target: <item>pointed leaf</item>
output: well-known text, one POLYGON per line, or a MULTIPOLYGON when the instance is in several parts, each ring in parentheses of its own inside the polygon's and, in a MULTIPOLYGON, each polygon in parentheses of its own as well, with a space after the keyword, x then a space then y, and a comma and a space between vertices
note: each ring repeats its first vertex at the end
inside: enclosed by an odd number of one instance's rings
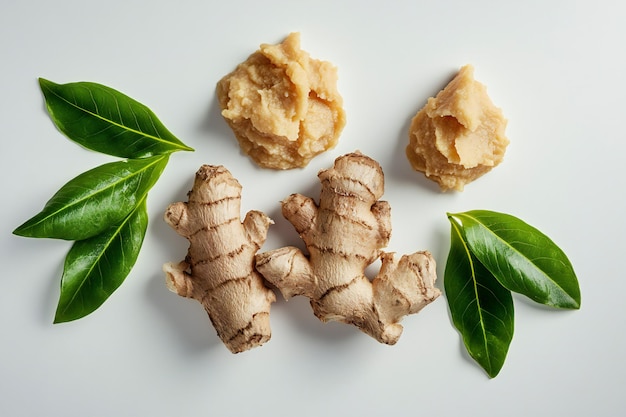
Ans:
POLYGON ((571 263, 563 251, 549 238, 534 227, 511 215, 482 210, 475 210, 463 213, 452 214, 451 218, 461 227, 470 250, 483 265, 490 270, 503 286, 512 291, 526 295, 536 302, 560 308, 579 309, 581 297, 578 281, 571 263))
POLYGON ((126 158, 141 158, 183 150, 194 150, 185 145, 166 128, 149 108, 133 99, 113 89, 97 83, 82 82, 59 84, 40 78, 39 83, 45 99, 47 108, 53 122, 68 138, 89 149, 111 155, 126 158))
POLYGON ((470 355, 487 373, 491 378, 496 377, 503 365, 513 336, 514 326, 514 309, 511 293, 500 284, 493 276, 471 253, 456 223, 452 222, 451 239, 451 246, 444 274, 444 286, 452 319, 455 326, 461 334, 465 347, 470 355))
POLYGON ((147 228, 148 220, 145 197, 137 207, 119 224, 108 229, 104 232, 89 239, 75 242, 66 257, 61 284, 61 292, 54 322, 57 323, 75 320, 90 314, 103 304, 106 300, 124 281, 135 263, 142 245, 147 228))
POLYGON ((47 202, 42 211, 17 228, 13 233, 21 236, 43 238, 56 238, 70 240, 82 240, 97 235, 126 217, 136 206, 158 179, 168 162, 168 156, 158 156, 135 160, 126 160, 105 164, 81 174, 67 183, 47 202))

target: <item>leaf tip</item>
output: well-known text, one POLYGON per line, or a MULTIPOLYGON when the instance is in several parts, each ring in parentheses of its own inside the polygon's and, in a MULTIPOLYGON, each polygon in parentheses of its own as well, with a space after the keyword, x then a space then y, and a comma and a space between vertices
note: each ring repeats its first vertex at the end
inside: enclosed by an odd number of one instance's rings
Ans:
POLYGON ((80 319, 88 315, 92 311, 86 311, 72 312, 66 308, 60 303, 58 304, 53 321, 53 324, 59 324, 66 323, 80 319))
POLYGON ((459 214, 458 213, 454 213, 446 212, 446 215, 450 223, 454 225, 455 224, 458 226, 462 226, 462 224, 459 218, 459 214))
POLYGON ((63 314, 59 307, 56 312, 53 320, 53 324, 60 324, 72 321, 72 318, 70 318, 63 314))
POLYGON ((13 230, 11 234, 22 237, 33 237, 32 233, 29 233, 27 223, 24 223, 13 230))
POLYGON ((55 315, 54 319, 53 320, 53 325, 57 325, 67 323, 81 318, 83 317, 67 317, 60 315, 55 315))
POLYGON ((178 151, 195 152, 195 149, 185 144, 181 141, 178 149, 173 150, 173 152, 178 151))
POLYGON ((492 379, 496 378, 499 374, 502 368, 503 363, 504 364, 503 362, 501 366, 497 366, 486 369, 485 370, 489 378, 492 379))
POLYGON ((47 87, 55 84, 53 82, 42 77, 38 77, 38 82, 41 88, 47 87))
POLYGON ((482 359, 477 357, 473 357, 476 362, 484 371, 489 378, 489 379, 493 379, 497 377, 502 369, 505 361, 504 358, 500 363, 482 359))

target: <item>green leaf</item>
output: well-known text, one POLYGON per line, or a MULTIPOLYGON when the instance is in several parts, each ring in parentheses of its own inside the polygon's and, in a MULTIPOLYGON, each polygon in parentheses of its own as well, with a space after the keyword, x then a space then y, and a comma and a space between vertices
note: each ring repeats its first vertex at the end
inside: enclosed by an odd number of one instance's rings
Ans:
POLYGON ((91 313, 101 306, 105 301, 123 282, 136 262, 147 229, 148 219, 145 196, 134 209, 120 224, 111 227, 102 233, 89 239, 75 242, 65 260, 60 297, 54 321, 58 323, 79 319, 91 313))
POLYGON ((498 280, 502 285, 511 291, 523 294, 539 303, 559 308, 580 309, 581 296, 578 281, 571 263, 563 251, 549 238, 534 227, 511 215, 482 210, 475 210, 468 212, 448 215, 452 221, 460 227, 470 250, 476 257, 498 280))
POLYGON ((97 235, 126 217, 137 205, 158 179, 167 164, 169 157, 165 155, 135 160, 126 160, 104 164, 86 172, 69 181, 46 203, 42 211, 17 228, 13 233, 24 237, 55 238, 70 240, 82 240, 97 235))
POLYGON ((465 347, 472 358, 493 378, 498 374, 504 363, 514 333, 514 310, 512 296, 471 253, 456 222, 451 222, 451 246, 444 274, 444 286, 453 323, 461 334, 465 347))
POLYGON ((126 158, 140 158, 169 153, 181 150, 191 151, 193 149, 185 145, 166 128, 149 108, 133 99, 111 88, 96 83, 82 82, 59 84, 40 78, 39 83, 45 99, 48 111, 54 123, 68 138, 89 149, 111 155, 126 158))

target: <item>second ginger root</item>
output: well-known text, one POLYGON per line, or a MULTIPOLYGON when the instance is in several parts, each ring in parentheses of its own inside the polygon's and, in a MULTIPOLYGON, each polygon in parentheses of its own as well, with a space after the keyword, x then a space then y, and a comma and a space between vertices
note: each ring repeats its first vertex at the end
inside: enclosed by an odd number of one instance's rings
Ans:
POLYGON ((387 202, 379 200, 384 191, 384 176, 380 165, 371 158, 357 152, 338 157, 333 168, 318 173, 322 186, 319 206, 310 198, 295 193, 282 201, 282 213, 295 228, 306 245, 309 255, 304 254, 296 247, 286 247, 256 255, 256 268, 269 282, 279 289, 285 298, 301 295, 309 298, 315 315, 322 321, 338 321, 354 325, 380 342, 392 345, 397 342, 402 332, 400 321, 406 315, 416 313, 440 295, 440 290, 435 287, 436 275, 435 261, 429 252, 423 251, 403 256, 398 260, 394 254, 381 251, 388 245, 391 233, 390 207, 387 202), (366 268, 380 257, 382 262, 380 270, 371 282, 365 274, 366 268))

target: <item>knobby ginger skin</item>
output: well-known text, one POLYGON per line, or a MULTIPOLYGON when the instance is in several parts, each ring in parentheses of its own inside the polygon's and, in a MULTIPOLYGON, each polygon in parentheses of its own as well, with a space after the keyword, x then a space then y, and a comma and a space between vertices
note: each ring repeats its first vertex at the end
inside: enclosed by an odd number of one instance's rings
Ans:
POLYGON ((279 45, 264 44, 232 72, 221 79, 217 85, 217 95, 222 111, 222 115, 233 131, 243 152, 248 155, 261 167, 277 169, 289 169, 306 166, 315 156, 335 146, 345 123, 345 113, 343 109, 343 100, 337 89, 337 70, 331 63, 310 58, 308 53, 300 49, 300 33, 292 33, 279 45))
POLYGON ((168 287, 179 295, 195 299, 203 305, 220 338, 231 352, 238 353, 261 345, 270 339, 271 333, 269 316, 271 303, 275 301, 275 294, 265 286, 262 278, 254 268, 254 256, 265 241, 269 225, 273 222, 266 215, 258 211, 249 211, 242 224, 240 220, 240 199, 242 187, 229 171, 222 166, 203 165, 198 171, 187 202, 174 203, 167 208, 164 219, 180 235, 188 239, 190 244, 186 259, 179 263, 167 263, 162 267, 166 274, 168 287))
POLYGON ((322 188, 319 205, 310 198, 295 193, 282 201, 282 213, 301 236, 308 251, 308 257, 295 247, 285 247, 256 255, 256 269, 287 298, 297 295, 309 297, 315 315, 322 321, 334 320, 354 325, 380 342, 392 345, 396 343, 403 331, 399 321, 406 315, 416 313, 439 296, 441 292, 435 287, 436 273, 435 261, 429 252, 423 251, 400 257, 382 251, 388 244, 391 232, 390 205, 385 201, 380 201, 384 188, 384 177, 380 164, 359 152, 338 157, 333 168, 319 172, 322 188), (365 274, 365 269, 379 257, 382 262, 381 269, 371 282, 365 274))
POLYGON ((429 98, 426 105, 413 117, 409 132, 409 143, 406 149, 406 155, 414 169, 422 172, 429 178, 437 182, 442 190, 453 190, 462 191, 465 185, 485 174, 501 162, 509 142, 505 134, 507 122, 500 109, 495 106, 487 94, 486 87, 473 78, 473 66, 465 65, 448 85, 433 98, 429 98))

